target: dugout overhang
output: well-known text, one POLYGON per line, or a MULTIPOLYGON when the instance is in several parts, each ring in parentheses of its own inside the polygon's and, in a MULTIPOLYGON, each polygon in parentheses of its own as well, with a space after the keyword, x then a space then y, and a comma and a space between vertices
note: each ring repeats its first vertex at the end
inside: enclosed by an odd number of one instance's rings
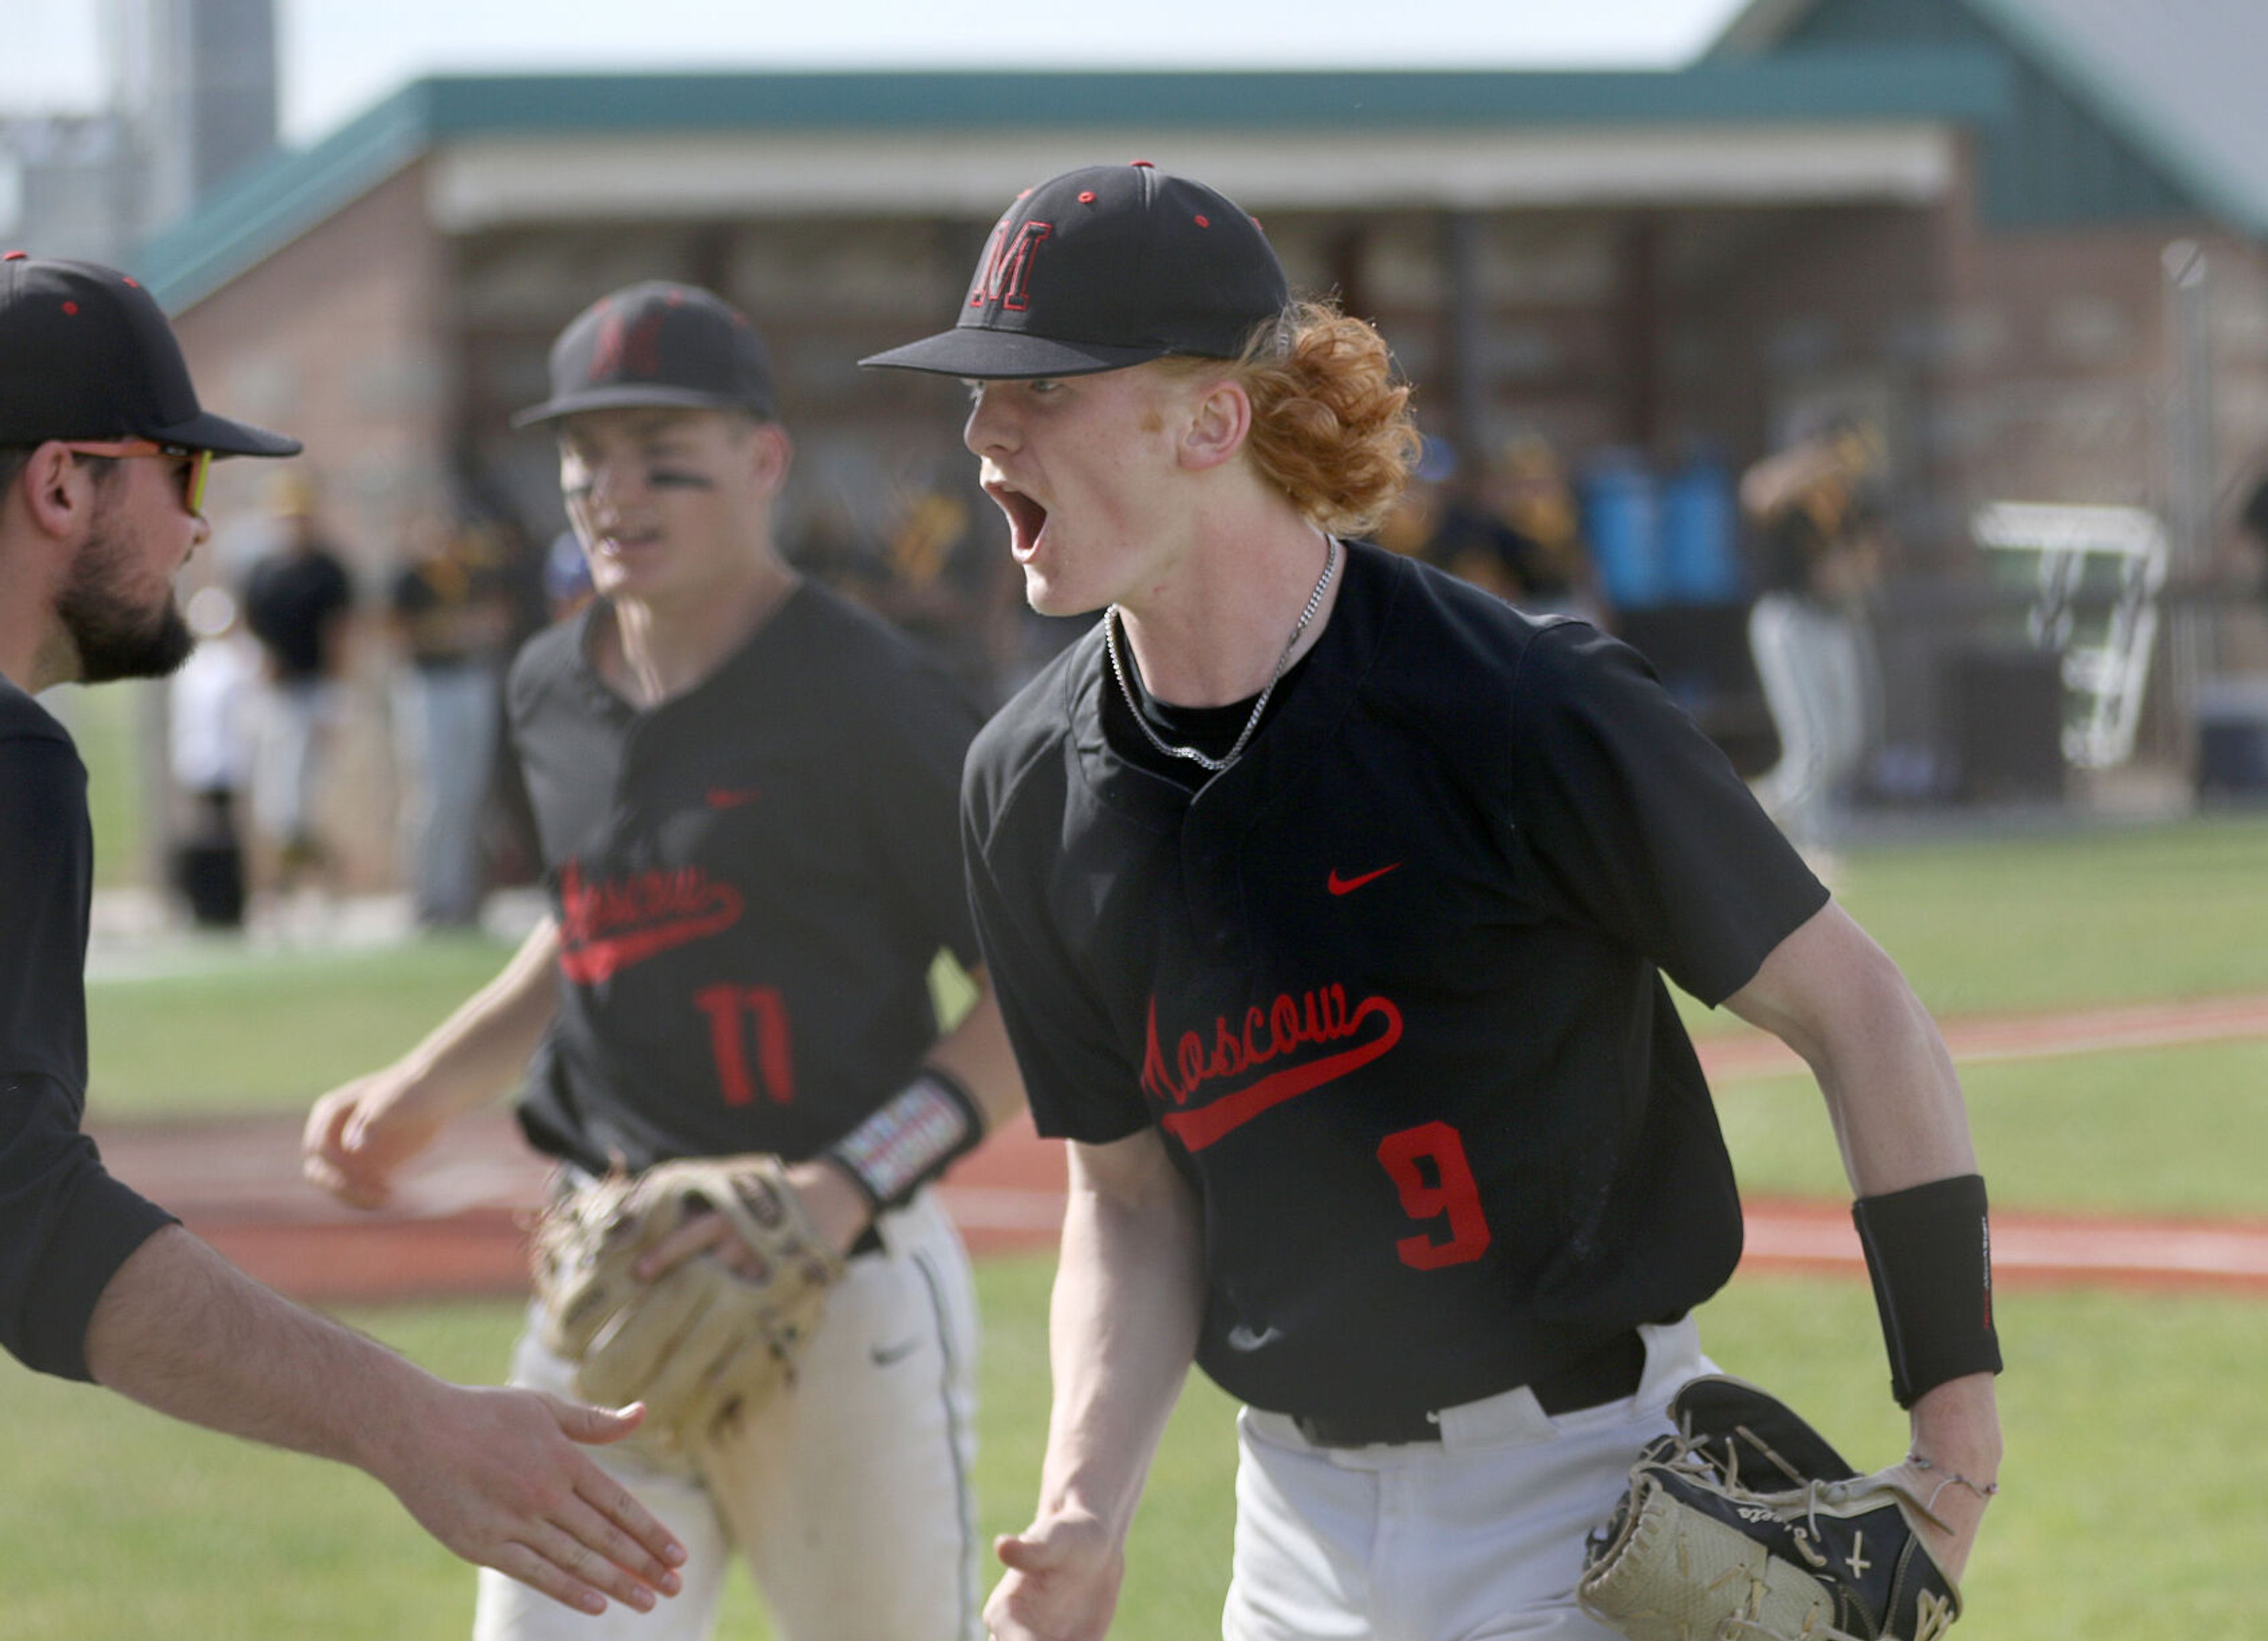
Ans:
POLYGON ((413 83, 309 149, 280 156, 232 184, 140 249, 136 264, 168 310, 179 313, 413 166, 425 170, 430 227, 446 234, 547 221, 858 215, 990 218, 1016 189, 1071 166, 1140 157, 1207 178, 1256 210, 1923 202, 1946 192, 1964 137, 1986 136, 2008 119, 2010 70, 1990 52, 1896 47, 1660 71, 960 72, 431 77, 413 83))
POLYGON ((783 133, 476 136, 453 143, 432 157, 425 175, 429 215, 442 232, 468 233, 553 222, 828 216, 983 217, 1040 174, 1111 158, 1142 158, 1203 176, 1254 210, 1462 210, 1930 203, 1944 196, 1959 178, 1961 131, 1950 123, 1918 121, 1612 126, 1576 130, 1479 129, 1346 133, 1123 127, 981 132, 836 132, 823 141, 783 133))

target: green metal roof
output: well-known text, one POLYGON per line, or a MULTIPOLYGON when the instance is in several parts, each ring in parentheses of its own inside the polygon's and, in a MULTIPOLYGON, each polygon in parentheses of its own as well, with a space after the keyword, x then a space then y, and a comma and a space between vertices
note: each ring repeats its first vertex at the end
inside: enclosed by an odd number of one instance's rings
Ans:
POLYGON ((1998 168, 1988 158, 1988 204, 1995 219, 2014 224, 2083 221, 2187 210, 2207 214, 2251 238, 2268 239, 2268 101, 2258 92, 2259 65, 2268 59, 2268 6, 2258 0, 1753 0, 1725 29, 1704 63, 1766 63, 1823 48, 1839 55, 1875 47, 1989 46, 2017 59, 2012 114, 1998 168))
POLYGON ((144 244, 136 260, 144 282, 173 311, 196 301, 427 151, 472 136, 804 130, 817 133, 1160 128, 1264 131, 1304 129, 1336 134, 1394 130, 1926 120, 1977 124, 2006 118, 2009 95, 2006 64, 1988 51, 1872 49, 1698 65, 1675 72, 1005 72, 443 76, 416 80, 309 149, 284 153, 226 186, 192 214, 144 244))

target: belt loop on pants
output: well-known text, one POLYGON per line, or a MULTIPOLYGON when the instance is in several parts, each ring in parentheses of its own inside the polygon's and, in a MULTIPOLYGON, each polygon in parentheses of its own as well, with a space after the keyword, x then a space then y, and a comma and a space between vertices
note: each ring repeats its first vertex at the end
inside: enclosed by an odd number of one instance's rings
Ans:
MULTIPOLYGON (((1633 1396, 1646 1373, 1646 1349, 1643 1335, 1632 1328, 1576 1361, 1532 1380, 1525 1386, 1544 1414, 1556 1417, 1633 1396)), ((1307 1441, 1318 1447, 1354 1447, 1441 1441, 1441 1411, 1376 1411, 1350 1416, 1322 1415, 1293 1416, 1290 1421, 1307 1441)))

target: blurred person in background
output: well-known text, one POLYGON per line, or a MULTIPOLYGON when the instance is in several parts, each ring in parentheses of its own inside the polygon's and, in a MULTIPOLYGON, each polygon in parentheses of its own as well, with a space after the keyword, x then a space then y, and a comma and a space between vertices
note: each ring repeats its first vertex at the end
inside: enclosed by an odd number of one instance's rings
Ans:
POLYGON ((1445 441, 1427 438, 1411 487, 1380 531, 1381 545, 1420 558, 1530 613, 1582 613, 1585 560, 1577 527, 1573 500, 1554 453, 1541 440, 1525 437, 1507 444, 1503 459, 1483 469, 1462 460, 1445 441))
POLYGON ((1779 760, 1756 783, 1758 798, 1798 847, 1815 852, 1824 845, 1834 809, 1860 770, 1874 735, 1879 695, 1866 606, 1881 572, 1885 451, 1877 430, 1837 417, 1750 467, 1740 481, 1740 501, 1758 543, 1757 597, 1750 613, 1749 638, 1756 671, 1781 746, 1779 760))
POLYGON ((501 541, 485 526, 433 514, 420 522, 390 592, 391 622, 401 655, 393 693, 397 763, 405 784, 404 854, 416 919, 423 928, 461 928, 477 924, 484 884, 481 824, 490 784, 499 721, 501 675, 514 620, 501 541))
POLYGON ((85 769, 66 729, 33 698, 55 685, 171 675, 196 642, 173 596, 174 576, 210 533, 202 511, 204 479, 215 455, 289 457, 298 441, 202 409, 169 325, 138 283, 109 268, 11 254, 0 258, 0 1346, 33 1372, 102 1385, 166 1415, 225 1433, 357 1466, 387 1486, 417 1521, 458 1556, 504 1571, 585 1615, 675 1592, 682 1546, 572 1444, 620 1439, 640 1421, 536 1394, 460 1388, 252 1280, 162 1210, 109 1174, 83 1127, 89 1067, 84 971, 94 864, 85 769))
POLYGON ((270 506, 284 534, 282 543, 254 562, 242 595, 245 619, 266 655, 266 680, 253 793, 256 829, 274 850, 276 887, 285 894, 328 871, 329 857, 317 822, 319 791, 328 740, 341 710, 346 622, 354 603, 354 588, 342 563, 320 531, 314 488, 302 475, 278 475, 270 506))
POLYGON ((254 754, 254 721, 261 663, 256 647, 244 633, 236 600, 224 587, 208 585, 188 600, 185 617, 199 645, 169 682, 169 768, 189 810, 173 857, 176 886, 199 926, 233 928, 242 924, 246 887, 238 798, 249 788, 254 754))
POLYGON ((1439 483, 1432 532, 1419 554, 1426 562, 1510 603, 1521 604, 1535 588, 1540 550, 1493 511, 1485 499, 1485 475, 1464 460, 1451 454, 1439 483))
POLYGON ((588 559, 572 527, 558 532, 546 550, 541 573, 544 600, 550 622, 563 621, 579 612, 594 596, 588 559))
POLYGON ((975 700, 988 711, 999 703, 1003 674, 1014 664, 1021 598, 1006 561, 976 530, 974 512, 966 497, 939 488, 923 488, 906 497, 883 541, 875 581, 860 593, 865 602, 938 656, 975 700))
POLYGON ((1482 493, 1486 506, 1526 548, 1513 570, 1522 584, 1513 600, 1528 613, 1563 613, 1602 623, 1605 612, 1601 605, 1588 548, 1582 537, 1580 508, 1564 460, 1550 441, 1537 433, 1522 433, 1509 438, 1484 481, 1482 493))
POLYGON ((1378 545, 1405 557, 1423 557, 1440 528, 1445 504, 1442 486, 1457 462, 1452 447, 1444 440, 1428 436, 1421 438, 1419 458, 1403 489, 1373 534, 1378 545))
POLYGON ((2241 538, 2253 562, 2241 571, 2247 591, 2268 610, 2268 470, 2264 470, 2248 494, 2239 519, 2241 538))

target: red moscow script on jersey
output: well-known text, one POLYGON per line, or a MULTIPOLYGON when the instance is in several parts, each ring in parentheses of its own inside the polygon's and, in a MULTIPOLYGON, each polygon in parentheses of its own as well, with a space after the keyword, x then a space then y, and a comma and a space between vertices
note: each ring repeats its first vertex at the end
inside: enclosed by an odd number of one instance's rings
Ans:
POLYGON ((574 861, 563 870, 560 893, 562 913, 562 969, 571 981, 582 984, 600 983, 630 967, 684 944, 718 933, 738 922, 743 909, 743 897, 733 885, 711 880, 699 866, 644 872, 586 884, 574 861))
POLYGON ((1344 985, 1329 984, 1296 997, 1282 993, 1268 1007, 1248 1006, 1237 1027, 1225 1015, 1218 1017, 1210 1050, 1197 1031, 1182 1034, 1170 1066, 1160 1047, 1154 997, 1150 1003, 1141 1085, 1152 1098, 1182 1108, 1209 1084, 1238 1078, 1301 1050, 1359 1039, 1351 1046, 1277 1067, 1196 1108, 1169 1111, 1162 1125, 1192 1152, 1204 1149, 1269 1109, 1330 1083, 1379 1058, 1394 1047, 1403 1032, 1399 1007, 1383 997, 1372 996, 1349 1010, 1344 985))

